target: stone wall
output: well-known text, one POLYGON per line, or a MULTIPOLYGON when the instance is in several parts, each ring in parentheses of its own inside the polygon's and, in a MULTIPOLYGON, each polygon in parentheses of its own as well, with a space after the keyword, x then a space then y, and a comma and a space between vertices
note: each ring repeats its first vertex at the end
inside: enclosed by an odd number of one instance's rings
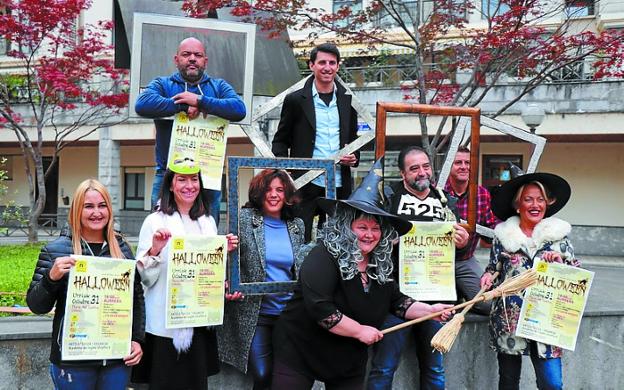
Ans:
MULTIPOLYGON (((621 363, 624 359, 624 352, 621 347, 624 343, 624 312, 611 311, 585 314, 574 353, 566 351, 563 358, 564 387, 568 389, 591 389, 620 390, 624 381, 624 372, 621 368, 621 363)), ((0 389, 19 389, 28 390, 51 388, 48 367, 49 339, 51 324, 49 319, 22 317, 18 319, 0 319, 0 389)), ((445 358, 447 389, 477 389, 482 390, 495 389, 498 381, 496 355, 488 346, 487 318, 479 316, 468 317, 452 350, 445 358)), ((409 338, 399 369, 395 377, 394 389, 418 390, 418 367, 413 340, 409 338)), ((231 367, 224 367, 220 374, 209 379, 209 389, 251 389, 251 381, 231 367)), ((524 357, 523 361, 521 389, 535 389, 535 378, 529 357, 524 357)), ((314 389, 323 388, 318 383, 314 389)))

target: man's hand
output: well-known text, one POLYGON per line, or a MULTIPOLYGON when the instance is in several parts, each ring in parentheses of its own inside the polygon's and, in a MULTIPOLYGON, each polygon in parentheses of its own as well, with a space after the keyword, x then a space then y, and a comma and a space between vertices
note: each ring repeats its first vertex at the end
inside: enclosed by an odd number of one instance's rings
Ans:
MULTIPOLYGON (((193 106, 189 107, 187 111, 187 115, 190 120, 192 120, 196 118, 200 115, 201 111, 196 107, 191 107, 193 106)), ((204 119, 206 115, 204 112, 204 119)))
POLYGON ((453 239, 457 248, 459 249, 463 248, 468 244, 470 236, 466 229, 460 225, 458 224, 454 224, 454 228, 453 239))
POLYGON ((342 165, 349 166, 351 167, 357 164, 357 159, 355 155, 353 154, 347 154, 340 159, 339 163, 342 165))
POLYGON ((179 104, 186 104, 191 107, 198 107, 198 101, 200 97, 201 96, 187 91, 184 92, 180 93, 173 96, 174 103, 179 104))

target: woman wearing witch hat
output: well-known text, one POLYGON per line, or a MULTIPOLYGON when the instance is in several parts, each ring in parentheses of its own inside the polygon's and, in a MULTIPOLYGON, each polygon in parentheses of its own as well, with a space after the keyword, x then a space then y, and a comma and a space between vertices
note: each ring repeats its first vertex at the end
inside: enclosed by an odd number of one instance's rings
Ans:
MULTIPOLYGON (((534 173, 518 176, 503 185, 494 195, 492 201, 492 210, 497 217, 504 221, 495 228, 495 236, 488 266, 481 280, 481 286, 498 285, 506 279, 524 272, 532 267, 536 259, 578 266, 579 262, 575 258, 573 249, 567 236, 571 230, 570 224, 552 216, 562 209, 569 199, 571 192, 569 184, 561 177, 548 173, 534 173), (502 277, 493 282, 492 274, 498 271, 502 277)), ((499 298, 493 302, 490 320, 490 345, 498 353, 499 379, 499 389, 519 389, 522 355, 529 355, 533 364, 539 389, 562 389, 561 348, 514 336, 517 325, 523 300, 518 294, 499 298)))
MULTIPOLYGON (((380 340, 383 336, 378 329, 389 312, 406 319, 416 318, 450 307, 442 304, 430 305, 418 302, 400 292, 392 276, 393 266, 391 255, 393 241, 411 229, 411 223, 384 211, 381 200, 381 162, 377 161, 362 183, 347 200, 318 199, 318 205, 331 216, 319 234, 320 240, 303 261, 295 294, 281 315, 274 334, 274 350, 275 356, 272 389, 310 389, 315 380, 324 381, 327 389, 363 389, 367 357, 367 346, 380 340)), ((451 314, 445 313, 443 320, 451 314)))

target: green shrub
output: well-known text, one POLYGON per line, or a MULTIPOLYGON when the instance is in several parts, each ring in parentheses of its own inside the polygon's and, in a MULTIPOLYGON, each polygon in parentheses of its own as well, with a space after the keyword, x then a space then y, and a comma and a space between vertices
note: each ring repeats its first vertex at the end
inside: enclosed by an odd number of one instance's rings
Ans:
POLYGON ((0 306, 12 306, 16 305, 26 306, 25 295, 32 277, 39 253, 43 243, 36 244, 14 245, 6 245, 0 246, 0 290, 3 294, 0 297, 0 306), (6 293, 16 293, 12 294, 5 295, 6 293))

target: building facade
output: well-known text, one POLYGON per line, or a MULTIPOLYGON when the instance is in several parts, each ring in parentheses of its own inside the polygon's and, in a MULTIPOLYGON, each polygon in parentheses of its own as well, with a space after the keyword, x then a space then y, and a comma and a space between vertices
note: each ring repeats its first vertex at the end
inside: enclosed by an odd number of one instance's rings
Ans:
MULTIPOLYGON (((618 205, 618 196, 624 189, 624 181, 621 173, 624 169, 624 80, 594 81, 583 64, 569 70, 559 78, 539 86, 497 119, 528 130, 520 115, 527 106, 536 105, 544 109, 544 120, 534 131, 548 140, 537 170, 557 173, 569 180, 573 190, 572 198, 560 216, 574 224, 575 242, 580 243, 584 253, 616 255, 624 255, 624 209, 618 205)), ((71 196, 78 183, 89 177, 100 178, 111 190, 115 209, 124 221, 121 228, 134 235, 149 209, 154 163, 154 131, 152 121, 132 118, 121 124, 101 129, 62 151, 55 173, 47 184, 50 201, 44 214, 66 214, 71 196)), ((406 50, 387 47, 382 52, 391 59, 383 64, 358 66, 354 58, 362 58, 362 47, 346 44, 339 46, 345 58, 340 74, 374 117, 376 101, 404 101, 404 92, 400 87, 412 79, 409 66, 399 60, 406 50)), ((482 128, 479 180, 485 185, 500 184, 501 171, 508 160, 526 167, 532 151, 530 145, 519 142, 490 129, 482 128)), ((28 205, 28 187, 23 167, 24 159, 12 131, 2 131, 0 135, 0 156, 7 158, 4 168, 8 175, 9 194, 0 203, 11 201, 24 205, 28 205)), ((569 1, 566 6, 579 12, 579 20, 597 29, 624 27, 624 1, 613 0, 596 3, 589 1, 569 1)), ((399 149, 407 143, 420 143, 420 133, 415 116, 390 115, 387 124, 387 175, 391 178, 399 178, 395 162, 399 149)), ((479 105, 485 115, 496 112, 522 84, 503 79, 479 105)), ((254 146, 239 126, 231 125, 229 130, 227 156, 254 156, 254 146)), ((84 22, 113 18, 109 0, 98 0, 84 16, 84 22)), ((373 151, 363 152, 363 163, 356 169, 355 178, 360 180, 371 165, 373 151)), ((367 5, 359 1, 322 1, 319 5, 329 9, 349 5, 355 8, 367 5)), ((0 73, 20 72, 14 60, 0 54, 0 73)), ((241 202, 245 201, 247 182, 254 172, 242 173, 239 191, 241 202)), ((294 53, 302 55, 307 47, 303 35, 291 34, 294 40, 301 40, 294 53)), ((269 128, 274 128, 279 118, 279 108, 269 113, 269 128)), ((476 12, 468 16, 469 26, 477 26, 483 22, 476 12)), ((268 100, 263 97, 254 97, 255 107, 268 100)), ((482 9, 497 2, 484 0, 479 4, 482 9)), ((426 0, 422 8, 424 13, 434 3, 426 0)), ((227 192, 224 186, 223 211, 227 200, 227 192)), ((392 23, 382 16, 379 23, 392 23)), ((321 40, 333 40, 330 35, 321 40)), ((405 2, 408 8, 414 2, 405 2)))

